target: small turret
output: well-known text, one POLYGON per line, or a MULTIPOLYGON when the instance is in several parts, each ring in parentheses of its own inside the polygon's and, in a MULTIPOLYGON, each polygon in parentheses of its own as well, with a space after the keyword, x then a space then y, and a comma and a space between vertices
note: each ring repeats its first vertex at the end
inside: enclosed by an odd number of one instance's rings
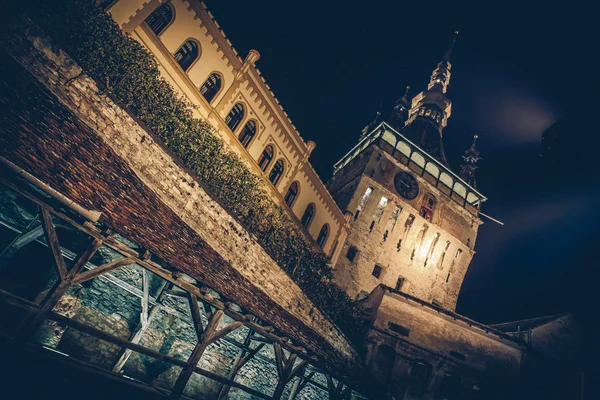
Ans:
POLYGON ((460 177, 466 182, 474 188, 476 188, 475 170, 477 169, 477 163, 481 158, 480 153, 476 148, 476 141, 479 135, 474 135, 474 139, 472 144, 469 149, 466 150, 462 157, 464 161, 461 166, 460 177))
POLYGON ((399 131, 403 128, 408 118, 408 111, 410 108, 410 101, 408 98, 408 93, 410 89, 410 86, 407 86, 403 97, 397 100, 394 105, 392 115, 388 119, 389 124, 395 129, 399 131))

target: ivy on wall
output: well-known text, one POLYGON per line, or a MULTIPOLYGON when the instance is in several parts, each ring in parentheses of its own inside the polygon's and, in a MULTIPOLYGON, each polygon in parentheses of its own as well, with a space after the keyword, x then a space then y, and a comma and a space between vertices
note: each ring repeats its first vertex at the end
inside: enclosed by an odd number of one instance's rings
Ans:
POLYGON ((350 300, 344 291, 331 281, 332 273, 325 255, 312 250, 312 244, 306 240, 299 228, 283 210, 270 199, 259 176, 251 172, 238 157, 227 149, 210 124, 192 116, 193 105, 178 97, 173 88, 160 75, 156 59, 142 45, 123 32, 109 15, 90 0, 60 0, 51 2, 35 1, 27 7, 26 14, 34 19, 97 83, 102 92, 112 98, 136 117, 195 174, 208 193, 215 198, 250 232, 254 234, 261 245, 303 290, 315 305, 328 316, 357 344, 362 342, 363 310, 350 300))

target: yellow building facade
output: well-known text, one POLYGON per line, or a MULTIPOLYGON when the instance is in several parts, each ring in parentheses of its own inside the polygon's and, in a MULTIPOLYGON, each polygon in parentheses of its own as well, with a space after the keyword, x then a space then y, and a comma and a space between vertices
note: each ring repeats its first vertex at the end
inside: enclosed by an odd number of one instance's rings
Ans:
POLYGON ((239 156, 255 174, 261 177, 272 200, 283 208, 313 243, 315 248, 321 248, 335 265, 348 231, 348 219, 336 204, 308 160, 316 144, 311 141, 304 141, 257 68, 256 63, 260 57, 258 51, 252 50, 242 59, 203 3, 195 0, 117 0, 106 9, 123 30, 129 34, 155 56, 163 76, 183 98, 193 105, 195 116, 207 121, 214 127, 228 148, 239 156))

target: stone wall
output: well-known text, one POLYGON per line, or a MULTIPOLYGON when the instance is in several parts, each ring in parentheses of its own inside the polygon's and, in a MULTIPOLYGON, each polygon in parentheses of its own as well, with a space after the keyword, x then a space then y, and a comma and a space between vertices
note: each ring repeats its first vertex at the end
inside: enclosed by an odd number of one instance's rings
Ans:
POLYGON ((65 85, 66 80, 79 74, 80 70, 67 55, 57 50, 37 31, 29 26, 19 26, 18 35, 5 35, 2 41, 10 56, 3 52, 1 80, 3 103, 8 105, 7 113, 3 113, 0 140, 0 154, 85 207, 102 211, 104 223, 189 275, 209 285, 319 355, 333 367, 350 375, 362 376, 357 354, 338 328, 322 315, 301 290, 243 228, 240 224, 203 190, 193 175, 187 170, 125 111, 109 99, 98 95, 98 89, 92 80, 83 75, 65 85))

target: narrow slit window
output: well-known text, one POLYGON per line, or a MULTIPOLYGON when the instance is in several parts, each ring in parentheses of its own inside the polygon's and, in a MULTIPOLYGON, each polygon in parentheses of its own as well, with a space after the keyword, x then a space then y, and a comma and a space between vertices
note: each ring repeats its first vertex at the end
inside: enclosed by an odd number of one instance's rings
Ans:
POLYGON ((376 209, 373 217, 375 222, 379 222, 387 205, 388 201, 389 200, 385 197, 381 197, 380 201, 376 209))
POLYGON ((355 221, 358 217, 362 209, 364 209, 367 203, 371 197, 374 190, 374 188, 372 187, 368 187, 363 195, 360 200, 359 205, 355 213, 354 219, 355 221))

